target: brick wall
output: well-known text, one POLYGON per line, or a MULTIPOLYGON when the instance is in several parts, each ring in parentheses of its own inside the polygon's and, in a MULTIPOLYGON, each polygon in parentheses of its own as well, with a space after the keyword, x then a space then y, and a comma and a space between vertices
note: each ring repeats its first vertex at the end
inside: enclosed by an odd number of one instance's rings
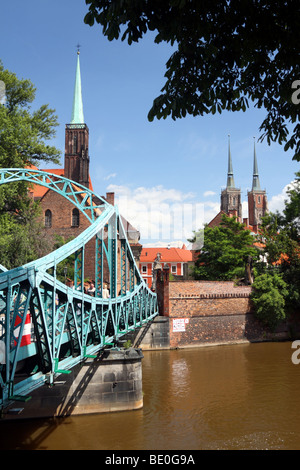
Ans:
POLYGON ((170 282, 169 287, 169 335, 171 348, 203 344, 228 343, 248 340, 250 341, 262 339, 265 334, 262 325, 257 321, 252 312, 250 298, 251 286, 235 286, 233 282, 205 281, 182 281, 180 282, 170 282))

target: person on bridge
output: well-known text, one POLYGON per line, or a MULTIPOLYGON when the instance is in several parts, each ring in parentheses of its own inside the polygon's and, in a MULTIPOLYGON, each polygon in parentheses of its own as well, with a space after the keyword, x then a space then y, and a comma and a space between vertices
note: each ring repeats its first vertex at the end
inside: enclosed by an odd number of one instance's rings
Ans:
POLYGON ((107 285, 105 284, 104 283, 103 288, 102 297, 106 299, 108 299, 110 296, 108 288, 107 290, 107 285))
POLYGON ((95 287, 93 282, 90 282, 90 284, 87 290, 87 294, 92 295, 90 296, 95 296, 95 287))

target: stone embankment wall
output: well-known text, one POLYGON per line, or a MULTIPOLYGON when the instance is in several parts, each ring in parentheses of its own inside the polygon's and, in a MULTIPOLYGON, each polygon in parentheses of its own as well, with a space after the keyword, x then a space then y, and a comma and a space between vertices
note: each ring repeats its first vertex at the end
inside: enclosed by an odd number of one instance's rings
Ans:
POLYGON ((258 326, 252 315, 250 298, 251 286, 235 286, 233 282, 189 281, 171 282, 169 286, 169 308, 170 348, 209 343, 227 343, 236 342, 252 338, 257 335, 258 326))
POLYGON ((275 332, 271 332, 258 321, 254 315, 250 297, 251 291, 251 286, 235 286, 233 282, 207 281, 182 281, 169 283, 169 335, 171 348, 209 344, 227 344, 246 341, 254 342, 260 341, 290 339, 294 336, 298 337, 300 330, 299 320, 297 316, 282 324, 275 332))
POLYGON ((251 291, 251 286, 236 286, 233 282, 207 281, 182 281, 168 282, 168 274, 163 272, 163 282, 159 285, 158 296, 161 300, 160 316, 155 318, 151 325, 147 325, 142 328, 138 338, 133 339, 133 344, 145 350, 177 348, 221 344, 232 344, 242 342, 252 342, 295 339, 300 337, 300 327, 299 314, 285 322, 274 332, 267 329, 255 317, 250 297, 251 291))

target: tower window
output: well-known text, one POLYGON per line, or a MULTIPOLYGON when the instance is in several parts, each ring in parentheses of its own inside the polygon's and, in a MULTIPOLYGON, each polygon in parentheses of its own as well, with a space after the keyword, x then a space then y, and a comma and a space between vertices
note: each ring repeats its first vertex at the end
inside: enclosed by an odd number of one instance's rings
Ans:
POLYGON ((51 210, 47 209, 45 212, 45 217, 44 224, 45 222, 45 227, 51 227, 52 225, 52 214, 51 210))
POLYGON ((78 227, 79 225, 79 210, 76 208, 75 207, 72 211, 72 227, 78 227))
POLYGON ((258 196, 258 201, 259 205, 261 202, 261 198, 262 197, 258 196))
POLYGON ((77 152, 77 134, 75 134, 73 138, 73 154, 76 154, 77 152))
POLYGON ((233 197, 233 206, 237 205, 236 204, 236 197, 233 197))

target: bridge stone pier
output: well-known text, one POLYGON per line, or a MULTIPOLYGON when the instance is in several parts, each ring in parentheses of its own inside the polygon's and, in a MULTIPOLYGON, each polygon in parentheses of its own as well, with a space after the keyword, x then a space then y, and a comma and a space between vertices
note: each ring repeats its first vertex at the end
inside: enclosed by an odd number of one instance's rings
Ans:
POLYGON ((143 355, 141 349, 131 348, 127 349, 113 349, 101 351, 95 359, 89 359, 71 369, 68 374, 61 374, 56 376, 52 384, 46 384, 31 393, 31 399, 24 403, 12 402, 5 412, 4 420, 61 417, 76 415, 132 410, 142 408, 143 404, 142 381, 142 361, 143 355))

